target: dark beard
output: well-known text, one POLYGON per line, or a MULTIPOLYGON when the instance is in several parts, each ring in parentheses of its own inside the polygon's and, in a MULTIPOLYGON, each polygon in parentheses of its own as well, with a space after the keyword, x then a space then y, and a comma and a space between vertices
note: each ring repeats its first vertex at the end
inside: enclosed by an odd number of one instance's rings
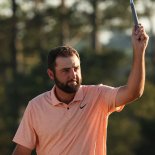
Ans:
POLYGON ((63 91, 67 93, 76 93, 78 90, 82 82, 82 80, 78 80, 76 85, 68 85, 69 82, 72 82, 70 81, 65 84, 59 81, 57 77, 54 75, 54 80, 57 87, 63 91))

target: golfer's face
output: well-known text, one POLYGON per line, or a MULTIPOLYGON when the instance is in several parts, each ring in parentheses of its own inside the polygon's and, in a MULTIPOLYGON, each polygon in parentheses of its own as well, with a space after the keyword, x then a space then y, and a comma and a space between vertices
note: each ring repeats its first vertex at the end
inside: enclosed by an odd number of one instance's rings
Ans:
POLYGON ((64 91, 69 93, 73 93, 76 92, 81 84, 81 73, 80 62, 79 58, 75 55, 68 57, 58 57, 56 60, 55 72, 55 76, 54 79, 57 86, 64 91))

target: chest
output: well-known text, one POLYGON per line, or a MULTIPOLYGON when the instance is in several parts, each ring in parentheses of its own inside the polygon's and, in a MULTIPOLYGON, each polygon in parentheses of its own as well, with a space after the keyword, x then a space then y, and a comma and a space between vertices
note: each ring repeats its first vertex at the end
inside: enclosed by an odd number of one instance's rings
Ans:
MULTIPOLYGON (((35 114, 36 123, 35 121, 34 123, 34 127, 36 131, 36 132, 39 136, 40 137, 49 137, 50 134, 50 137, 55 137, 55 135, 58 135, 65 134, 71 130, 71 129, 76 127, 80 122, 81 125, 81 123, 86 116, 87 115, 87 111, 86 113, 88 107, 84 107, 80 108, 80 104, 77 103, 69 107, 69 109, 63 106, 52 106, 49 108, 45 110, 44 109, 40 110, 38 114, 35 114)), ((82 104, 81 106, 83 106, 82 104)))
POLYGON ((34 129, 36 133, 39 138, 39 142, 42 143, 42 141, 45 145, 45 141, 48 143, 57 143, 62 141, 66 141, 68 140, 70 142, 74 139, 78 138, 80 134, 78 133, 83 133, 87 134, 87 133, 89 129, 93 132, 94 128, 95 128, 100 125, 100 123, 105 117, 103 110, 100 105, 94 97, 92 101, 92 99, 88 100, 89 99, 81 101, 83 102, 78 103, 74 103, 70 105, 69 104, 69 109, 66 107, 62 105, 56 106, 50 105, 44 106, 35 112, 34 111, 34 116, 36 121, 34 123, 34 129))

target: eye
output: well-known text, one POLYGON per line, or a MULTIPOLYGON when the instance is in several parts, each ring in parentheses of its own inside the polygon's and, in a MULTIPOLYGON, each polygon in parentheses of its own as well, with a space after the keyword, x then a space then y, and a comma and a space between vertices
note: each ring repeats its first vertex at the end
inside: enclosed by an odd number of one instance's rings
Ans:
POLYGON ((66 73, 69 72, 70 69, 68 68, 64 68, 62 71, 66 73))
POLYGON ((74 66, 74 71, 78 71, 79 70, 79 66, 75 67, 74 66))

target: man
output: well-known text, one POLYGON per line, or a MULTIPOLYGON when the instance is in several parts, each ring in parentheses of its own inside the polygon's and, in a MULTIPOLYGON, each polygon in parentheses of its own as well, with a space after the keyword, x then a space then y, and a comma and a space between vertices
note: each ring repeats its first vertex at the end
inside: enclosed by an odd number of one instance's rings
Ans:
POLYGON ((25 111, 22 121, 13 140, 17 145, 12 155, 30 155, 33 149, 36 149, 37 155, 106 155, 106 138, 108 115, 114 111, 122 110, 123 106, 140 97, 143 93, 145 80, 145 51, 148 44, 148 36, 141 24, 137 29, 133 29, 132 37, 133 53, 133 63, 131 72, 127 84, 123 86, 116 88, 104 85, 81 85, 82 79, 81 75, 80 60, 78 53, 73 48, 64 46, 55 48, 49 53, 48 60, 48 68, 47 72, 51 80, 55 80, 55 85, 51 90, 40 95, 30 101, 25 111))

